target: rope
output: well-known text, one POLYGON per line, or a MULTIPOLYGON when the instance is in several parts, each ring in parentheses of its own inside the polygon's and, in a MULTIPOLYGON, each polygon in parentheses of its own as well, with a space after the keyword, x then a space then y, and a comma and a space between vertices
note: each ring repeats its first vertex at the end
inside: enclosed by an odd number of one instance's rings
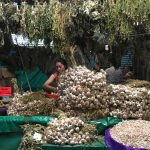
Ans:
POLYGON ((21 61, 24 71, 27 82, 30 92, 32 92, 31 86, 26 72, 25 69, 25 65, 24 65, 22 56, 20 51, 18 45, 17 39, 15 39, 17 44, 17 50, 18 50, 21 61))

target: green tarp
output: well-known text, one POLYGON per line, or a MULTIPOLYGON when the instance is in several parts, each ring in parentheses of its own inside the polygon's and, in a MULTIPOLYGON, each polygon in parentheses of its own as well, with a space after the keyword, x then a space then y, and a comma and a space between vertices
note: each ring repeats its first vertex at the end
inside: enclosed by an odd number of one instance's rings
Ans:
POLYGON ((13 116, 0 116, 0 150, 17 150, 18 146, 19 147, 23 134, 23 132, 20 126, 21 125, 25 123, 25 121, 24 123, 25 118, 20 116, 17 117, 13 116))
POLYGON ((42 150, 108 150, 106 146, 107 145, 105 145, 99 141, 100 142, 95 142, 90 144, 84 145, 77 145, 73 146, 67 145, 61 146, 57 145, 45 144, 42 145, 42 150))
POLYGON ((95 125, 98 132, 98 134, 103 134, 107 128, 114 126, 116 124, 117 124, 123 120, 123 119, 116 118, 112 117, 106 117, 101 119, 90 121, 91 124, 95 125))
MULTIPOLYGON (((20 126, 21 125, 29 123, 32 124, 41 124, 45 125, 50 121, 54 118, 53 117, 47 116, 34 116, 30 117, 14 116, 0 116, 0 150, 17 150, 21 141, 23 134, 22 130, 20 126)), ((99 140, 101 141, 86 145, 80 145, 72 146, 68 145, 62 146, 47 144, 42 145, 42 149, 45 150, 70 150, 81 150, 85 149, 90 150, 105 150, 107 149, 106 146, 102 140, 102 139, 99 140)), ((111 117, 107 117, 102 119, 92 121, 89 123, 95 124, 97 128, 99 133, 103 133, 107 128, 116 124, 121 121, 123 120, 121 119, 111 117)))
POLYGON ((53 119, 53 117, 47 116, 34 116, 30 117, 16 116, 0 116, 0 133, 5 132, 5 133, 8 132, 18 132, 22 131, 20 125, 26 124, 27 123, 31 123, 29 124, 33 123, 46 125, 44 124, 46 124, 53 119))
MULTIPOLYGON (((20 131, 20 125, 27 123, 33 123, 42 124, 46 124, 53 119, 53 117, 47 116, 34 116, 30 117, 16 116, 0 116, 0 132, 15 132, 20 131)), ((98 133, 100 134, 104 133, 104 132, 107 128, 112 126, 122 121, 122 119, 111 117, 107 117, 97 120, 95 120, 88 122, 96 126, 98 133)))
POLYGON ((49 122, 53 120, 55 118, 48 116, 31 116, 33 117, 28 117, 28 122, 30 123, 43 124, 44 125, 45 123, 45 125, 49 122))
POLYGON ((5 133, 16 132, 20 132, 21 130, 20 125, 24 124, 25 122, 25 117, 19 116, 0 116, 0 133, 5 133))
POLYGON ((21 140, 23 136, 23 130, 21 129, 21 125, 29 123, 32 124, 34 123, 46 125, 47 123, 48 122, 52 120, 53 118, 49 116, 35 116, 31 117, 15 116, 0 116, 0 150, 17 150, 21 142, 21 140))
POLYGON ((23 132, 15 132, 3 133, 4 132, 0 133, 0 150, 17 150, 21 142, 21 140, 23 136, 23 132))
POLYGON ((43 87, 44 82, 48 79, 47 75, 46 75, 37 67, 31 72, 27 73, 27 78, 26 78, 25 72, 21 70, 22 71, 16 71, 16 76, 19 88, 22 90, 27 91, 25 90, 29 90, 29 86, 27 80, 27 79, 28 78, 30 86, 31 86, 31 90, 34 91, 41 90, 43 87))

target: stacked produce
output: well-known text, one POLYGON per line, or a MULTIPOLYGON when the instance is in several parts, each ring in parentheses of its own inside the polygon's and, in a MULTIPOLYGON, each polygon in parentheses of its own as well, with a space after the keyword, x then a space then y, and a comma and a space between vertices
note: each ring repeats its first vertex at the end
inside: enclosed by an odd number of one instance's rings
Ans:
POLYGON ((17 94, 13 98, 11 106, 9 107, 8 114, 11 115, 21 115, 25 116, 42 115, 48 115, 52 114, 52 110, 56 108, 67 113, 68 116, 79 116, 83 119, 87 120, 91 119, 95 119, 103 117, 110 115, 114 117, 125 118, 130 118, 149 119, 150 113, 150 91, 145 88, 133 88, 128 86, 122 85, 112 85, 106 84, 106 73, 102 70, 96 73, 82 66, 78 66, 74 68, 69 68, 65 73, 60 76, 59 91, 60 89, 61 94, 60 98, 58 102, 58 107, 56 107, 56 102, 44 97, 41 92, 29 93, 24 93, 23 95, 17 94))
POLYGON ((150 149, 150 123, 149 121, 141 120, 128 120, 130 121, 125 121, 121 122, 113 127, 110 131, 110 136, 118 142, 123 144, 127 146, 132 146, 130 147, 137 148, 150 149))
POLYGON ((43 97, 45 96, 41 93, 43 92, 37 92, 29 93, 31 92, 26 92, 22 95, 20 94, 16 94, 12 100, 12 102, 9 108, 8 113, 10 115, 14 115, 19 116, 17 115, 24 116, 30 116, 43 115, 45 116, 50 115, 50 114, 52 110, 55 106, 55 102, 54 101, 49 99, 50 98, 43 97))
POLYGON ((55 119, 49 123, 49 125, 45 133, 45 137, 47 142, 53 144, 71 144, 69 145, 84 144, 89 143, 96 139, 96 137, 94 134, 96 130, 96 129, 93 125, 87 124, 86 124, 80 119, 76 117, 64 118, 66 117, 62 117, 58 119, 55 119))
POLYGON ((102 69, 101 72, 96 73, 93 71, 91 71, 85 67, 79 66, 74 68, 69 68, 62 76, 61 74, 59 88, 62 92, 62 96, 60 96, 59 104, 59 108, 64 111, 69 113, 72 116, 82 116, 89 119, 94 119, 103 117, 109 115, 116 117, 125 118, 144 118, 144 119, 150 116, 150 91, 144 88, 132 88, 128 86, 118 85, 110 85, 106 84, 106 74, 102 69))
POLYGON ((144 87, 147 89, 150 89, 150 82, 148 81, 143 80, 139 80, 135 79, 137 80, 132 79, 130 79, 128 80, 123 84, 130 86, 131 87, 139 88, 144 87))
POLYGON ((132 88, 127 86, 121 85, 109 85, 112 87, 111 98, 109 102, 109 107, 110 115, 115 116, 113 117, 128 118, 143 118, 145 119, 149 117, 150 115, 150 91, 144 88, 132 88))
POLYGON ((98 114, 101 116, 98 116, 99 118, 104 116, 108 114, 108 105, 106 100, 108 96, 108 92, 106 91, 109 87, 106 86, 106 76, 104 71, 103 71, 96 73, 95 72, 88 69, 85 67, 80 66, 73 68, 75 69, 70 68, 60 77, 60 81, 59 88, 62 92, 62 96, 60 96, 59 107, 61 110, 66 111, 73 114, 78 114, 79 111, 85 112, 97 110, 103 111, 102 112, 98 114), (105 99, 102 98, 105 97, 105 99))

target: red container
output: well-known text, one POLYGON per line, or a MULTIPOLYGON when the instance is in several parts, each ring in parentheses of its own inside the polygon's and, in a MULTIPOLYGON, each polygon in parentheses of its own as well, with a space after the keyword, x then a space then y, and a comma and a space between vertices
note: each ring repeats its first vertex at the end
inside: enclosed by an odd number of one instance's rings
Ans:
POLYGON ((10 87, 0 87, 0 94, 1 98, 3 96, 11 96, 12 94, 12 88, 10 87))
POLYGON ((56 93, 50 94, 47 93, 43 95, 45 95, 45 96, 51 99, 55 99, 55 100, 59 99, 59 97, 56 93))

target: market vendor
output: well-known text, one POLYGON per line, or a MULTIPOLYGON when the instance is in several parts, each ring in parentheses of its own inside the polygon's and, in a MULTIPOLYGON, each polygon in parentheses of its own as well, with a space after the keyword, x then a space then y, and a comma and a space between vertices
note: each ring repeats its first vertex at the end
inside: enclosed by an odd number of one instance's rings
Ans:
POLYGON ((110 67, 105 70, 106 74, 107 83, 110 84, 120 84, 123 80, 122 70, 117 66, 114 60, 111 60, 110 63, 110 67))
POLYGON ((133 77, 133 70, 131 66, 127 66, 129 67, 124 67, 123 70, 123 79, 126 80, 134 78, 133 77))
POLYGON ((56 72, 53 73, 44 84, 43 86, 46 91, 51 92, 57 93, 58 91, 58 78, 60 74, 66 70, 68 66, 66 61, 62 58, 57 58, 59 59, 56 59, 54 63, 55 63, 56 68, 56 72))

